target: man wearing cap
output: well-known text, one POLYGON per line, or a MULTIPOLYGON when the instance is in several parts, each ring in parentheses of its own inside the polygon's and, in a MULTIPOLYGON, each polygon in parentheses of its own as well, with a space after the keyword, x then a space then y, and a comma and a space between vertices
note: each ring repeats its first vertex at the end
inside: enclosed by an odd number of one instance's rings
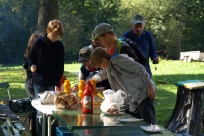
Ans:
MULTIPOLYGON (((81 66, 79 71, 78 80, 86 80, 86 79, 91 77, 95 74, 99 72, 100 69, 98 68, 94 68, 90 61, 90 56, 93 49, 87 46, 85 47, 83 47, 79 52, 79 62, 82 62, 83 65, 81 66)), ((105 87, 105 89, 110 89, 110 86, 108 80, 105 80, 96 84, 97 87, 105 87)), ((78 85, 76 84, 73 88, 72 90, 74 91, 78 91, 78 85)))
POLYGON ((118 39, 117 40, 117 35, 115 34, 111 25, 107 23, 100 23, 100 24, 96 26, 94 30, 95 36, 91 38, 93 40, 97 38, 101 44, 102 44, 104 48, 106 48, 111 55, 116 54, 126 54, 130 57, 134 59, 136 61, 138 61, 138 59, 135 53, 131 47, 125 42, 118 39))
MULTIPOLYGON (((111 55, 112 56, 115 54, 126 54, 130 57, 132 58, 136 61, 138 61, 138 59, 134 51, 133 50, 126 42, 118 40, 116 35, 115 34, 111 25, 106 23, 102 23, 98 25, 97 25, 94 30, 95 36, 90 39, 93 39, 98 38, 100 43, 104 46, 102 47, 106 47, 108 51, 111 55), (124 46, 119 46, 117 45, 121 44, 124 46)), ((127 104, 125 108, 127 113, 138 118, 142 118, 142 117, 139 111, 140 109, 137 107, 140 105, 136 103, 136 102, 132 96, 125 98, 130 100, 125 100, 128 101, 129 105, 128 106, 127 104)), ((101 71, 92 77, 92 79, 94 79, 98 82, 99 82, 107 77, 107 74, 105 70, 101 71)), ((147 98, 144 102, 147 103, 152 102, 150 103, 154 103, 154 99, 147 98)), ((156 117, 155 113, 152 113, 151 115, 152 117, 156 117)), ((157 120, 152 121, 155 123, 156 121, 157 120)), ((148 118, 150 117, 146 117, 144 118, 148 118)), ((137 33, 139 33, 138 31, 137 33)), ((140 30, 141 32, 141 29, 140 30)))
MULTIPOLYGON (((141 15, 137 14, 132 17, 131 27, 132 25, 132 30, 129 31, 123 34, 123 37, 130 39, 135 42, 140 46, 140 48, 146 56, 148 58, 150 57, 154 64, 160 63, 159 62, 159 60, 157 56, 156 51, 152 34, 148 31, 146 31, 144 30, 145 24, 144 17, 141 15)), ((152 76, 152 75, 149 63, 147 63, 145 67, 147 71, 150 75, 151 78, 152 76)))

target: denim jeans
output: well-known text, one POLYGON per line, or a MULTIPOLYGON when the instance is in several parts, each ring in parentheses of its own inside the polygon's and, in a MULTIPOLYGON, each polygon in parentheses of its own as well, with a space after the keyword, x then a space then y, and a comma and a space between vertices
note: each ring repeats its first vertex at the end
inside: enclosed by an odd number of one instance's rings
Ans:
POLYGON ((39 98, 38 93, 42 93, 46 91, 55 91, 55 86, 43 86, 35 84, 34 85, 35 98, 39 98))
MULTIPOLYGON (((55 91, 55 86, 43 86, 35 84, 34 85, 35 98, 39 98, 38 93, 42 93, 46 91, 55 91)), ((39 118, 38 123, 38 136, 41 136, 42 130, 42 125, 41 127, 42 123, 42 119, 41 121, 42 115, 38 110, 37 112, 37 118, 39 118)), ((58 121, 54 121, 56 122, 52 125, 52 130, 51 128, 52 132, 52 135, 55 136, 56 132, 55 133, 55 129, 58 125, 58 121)), ((47 127, 45 128, 46 130, 46 136, 47 134, 47 127)))
MULTIPOLYGON (((136 106, 137 104, 138 106, 139 107, 135 106, 133 111, 133 109, 130 109, 126 111, 126 112, 131 115, 138 118, 141 118, 139 117, 138 117, 138 114, 140 114, 139 116, 142 116, 140 117, 144 119, 144 121, 145 121, 151 124, 156 124, 156 114, 154 106, 154 99, 150 99, 149 97, 145 98, 139 105, 134 101, 136 106)), ((132 103, 131 103, 131 104, 135 105, 132 103)))

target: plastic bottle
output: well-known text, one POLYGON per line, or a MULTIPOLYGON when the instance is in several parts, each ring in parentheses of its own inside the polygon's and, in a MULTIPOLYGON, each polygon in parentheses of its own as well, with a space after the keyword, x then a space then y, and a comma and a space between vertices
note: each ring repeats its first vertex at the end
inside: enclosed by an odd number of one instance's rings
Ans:
POLYGON ((93 93, 91 92, 93 92, 92 88, 91 81, 88 81, 88 84, 86 84, 85 89, 84 93, 83 91, 82 102, 82 113, 87 114, 92 114, 93 112, 93 93))
POLYGON ((65 80, 64 85, 64 91, 65 93, 70 95, 71 93, 70 88, 70 84, 69 80, 65 80))
POLYGON ((62 92, 64 89, 63 85, 65 80, 66 80, 66 76, 63 75, 60 81, 60 88, 62 92))
POLYGON ((93 95, 96 95, 96 81, 92 79, 91 82, 91 84, 93 88, 93 95))
POLYGON ((79 89, 78 93, 78 97, 79 97, 81 101, 82 97, 85 87, 84 80, 80 80, 79 84, 78 85, 78 89, 79 89))
POLYGON ((82 116, 79 112, 78 115, 77 126, 82 126, 82 116))

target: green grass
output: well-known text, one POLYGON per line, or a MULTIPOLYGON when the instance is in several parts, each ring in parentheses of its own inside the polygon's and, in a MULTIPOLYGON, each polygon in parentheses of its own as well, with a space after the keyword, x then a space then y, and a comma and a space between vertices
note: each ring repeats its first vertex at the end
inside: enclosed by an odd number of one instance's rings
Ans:
MULTIPOLYGON (((175 86, 175 82, 177 82, 187 80, 194 80, 196 79, 204 81, 204 73, 203 71, 204 67, 204 63, 202 62, 197 62, 185 63, 181 61, 171 61, 161 60, 160 64, 155 65, 151 64, 151 67, 153 75, 153 80, 155 83, 157 87, 157 95, 155 101, 155 105, 157 116, 157 123, 163 126, 166 124, 172 113, 175 105, 176 99, 177 90, 177 86, 175 86), (162 84, 161 82, 166 82, 166 84, 162 84), (158 70, 155 70, 155 66, 156 68, 158 70)), ((11 96, 14 98, 23 98, 27 97, 27 95, 24 88, 25 76, 25 71, 22 66, 2 67, 4 66, 0 67, 0 82, 9 82, 10 84, 10 88, 11 96)), ((72 87, 76 81, 77 83, 77 76, 73 73, 78 71, 81 64, 65 64, 65 70, 64 75, 71 81, 72 87)), ((7 96, 6 92, 4 93, 3 93, 0 88, 0 96, 7 96)))

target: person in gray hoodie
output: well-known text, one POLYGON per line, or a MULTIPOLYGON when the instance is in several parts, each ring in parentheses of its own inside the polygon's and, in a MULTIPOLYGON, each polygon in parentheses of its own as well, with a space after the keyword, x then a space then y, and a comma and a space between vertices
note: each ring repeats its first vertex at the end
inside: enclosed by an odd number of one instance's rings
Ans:
MULTIPOLYGON (((151 124, 156 124, 156 115, 154 105, 154 99, 156 95, 156 88, 154 83, 151 79, 144 66, 143 66, 137 62, 136 62, 125 54, 116 54, 110 55, 110 54, 106 49, 99 47, 93 50, 90 58, 91 62, 94 67, 98 67, 103 70, 91 78, 97 81, 95 82, 99 82, 103 80, 108 78, 112 90, 116 91, 120 89, 124 91, 128 94, 132 96, 133 98, 138 104, 141 115, 144 120, 145 121, 151 124)), ((126 106, 130 102, 129 98, 128 96, 124 103, 126 106)))

